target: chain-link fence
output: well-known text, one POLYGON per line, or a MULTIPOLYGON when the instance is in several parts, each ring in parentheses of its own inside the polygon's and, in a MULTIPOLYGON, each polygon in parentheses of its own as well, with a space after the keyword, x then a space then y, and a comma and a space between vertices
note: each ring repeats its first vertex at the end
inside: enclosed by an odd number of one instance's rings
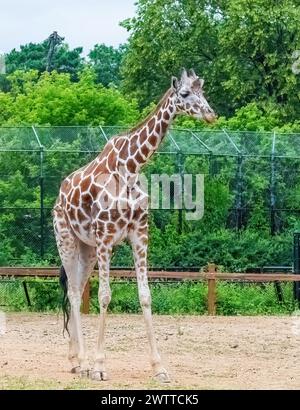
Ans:
MULTIPOLYGON (((197 223, 185 221, 184 210, 153 210, 151 220, 152 225, 162 232, 168 225, 175 225, 179 235, 196 230, 217 231, 221 227, 235 232, 250 229, 270 235, 289 233, 298 228, 298 218, 300 211, 300 135, 252 132, 235 132, 223 130, 200 130, 171 129, 157 153, 145 169, 146 174, 156 173, 205 174, 205 210, 203 219, 197 223)), ((1 127, 0 132, 0 233, 2 245, 0 252, 0 265, 8 265, 41 263, 58 264, 57 252, 53 236, 51 211, 63 178, 95 157, 111 136, 127 130, 116 127, 1 127)), ((122 256, 114 259, 116 264, 126 266, 131 265, 132 261, 124 250, 122 256)), ((291 264, 293 258, 278 258, 275 264, 291 264)), ((199 266, 199 261, 188 258, 188 266, 199 266)), ((161 264, 158 257, 152 263, 157 266, 161 264)), ((155 235, 151 235, 154 248, 155 235)), ((167 261, 161 262, 166 268, 167 261)), ((172 261, 172 265, 181 263, 172 261)))

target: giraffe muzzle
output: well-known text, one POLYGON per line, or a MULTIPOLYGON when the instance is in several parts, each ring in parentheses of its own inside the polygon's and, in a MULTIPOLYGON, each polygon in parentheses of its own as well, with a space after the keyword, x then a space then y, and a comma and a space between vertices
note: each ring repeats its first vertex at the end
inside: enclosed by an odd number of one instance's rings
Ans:
POLYGON ((204 118, 206 122, 211 123, 215 122, 217 119, 218 118, 216 114, 214 113, 209 113, 205 115, 204 118))

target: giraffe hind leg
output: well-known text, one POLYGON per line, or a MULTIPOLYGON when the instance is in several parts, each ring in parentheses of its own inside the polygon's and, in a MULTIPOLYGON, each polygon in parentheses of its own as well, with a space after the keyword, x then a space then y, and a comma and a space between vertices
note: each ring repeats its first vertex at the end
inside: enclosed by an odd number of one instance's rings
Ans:
POLYGON ((83 292, 88 279, 96 263, 96 253, 95 248, 88 246, 81 242, 78 243, 78 256, 77 275, 76 277, 72 276, 69 280, 68 293, 71 306, 70 325, 71 332, 72 337, 70 339, 70 349, 69 358, 72 364, 72 372, 80 373, 83 376, 89 376, 89 367, 86 356, 86 350, 83 338, 81 321, 80 308, 83 292))
POLYGON ((54 215, 54 224, 57 246, 66 275, 67 279, 66 284, 67 290, 67 294, 70 304, 69 337, 69 359, 71 363, 73 373, 79 373, 83 376, 88 376, 89 372, 89 368, 86 355, 86 351, 82 331, 80 311, 81 300, 84 288, 88 278, 95 264, 96 258, 95 249, 88 246, 83 243, 76 237, 66 221, 65 216, 62 210, 55 210, 54 215))

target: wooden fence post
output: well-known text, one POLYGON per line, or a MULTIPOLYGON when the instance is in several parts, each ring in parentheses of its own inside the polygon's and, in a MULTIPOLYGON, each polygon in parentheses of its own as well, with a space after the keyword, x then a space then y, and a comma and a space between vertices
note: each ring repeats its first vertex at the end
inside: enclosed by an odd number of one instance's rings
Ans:
POLYGON ((88 280, 85 287, 83 294, 82 312, 82 313, 87 314, 89 313, 90 307, 90 279, 88 279, 88 280))
POLYGON ((216 315, 216 279, 215 275, 216 269, 216 265, 214 264, 208 264, 208 273, 209 271, 208 280, 208 315, 216 315))

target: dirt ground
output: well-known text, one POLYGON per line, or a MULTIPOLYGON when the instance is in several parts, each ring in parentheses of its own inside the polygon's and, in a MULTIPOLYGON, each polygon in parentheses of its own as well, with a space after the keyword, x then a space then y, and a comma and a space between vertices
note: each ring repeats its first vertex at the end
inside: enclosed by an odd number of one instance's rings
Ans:
MULTIPOLYGON (((172 389, 300 389, 300 317, 218 317, 196 316, 155 316, 154 321, 160 350, 166 366, 169 370, 172 380, 166 387, 172 389)), ((0 389, 138 389, 161 388, 158 384, 151 379, 151 370, 148 358, 148 346, 142 317, 138 315, 109 315, 106 329, 107 364, 110 380, 103 382, 91 381, 69 373, 70 366, 67 357, 67 338, 62 337, 62 317, 50 314, 22 313, 7 313, 6 318, 6 333, 0 336, 0 389)), ((91 361, 96 342, 97 328, 97 315, 84 316, 84 328, 91 361)))

